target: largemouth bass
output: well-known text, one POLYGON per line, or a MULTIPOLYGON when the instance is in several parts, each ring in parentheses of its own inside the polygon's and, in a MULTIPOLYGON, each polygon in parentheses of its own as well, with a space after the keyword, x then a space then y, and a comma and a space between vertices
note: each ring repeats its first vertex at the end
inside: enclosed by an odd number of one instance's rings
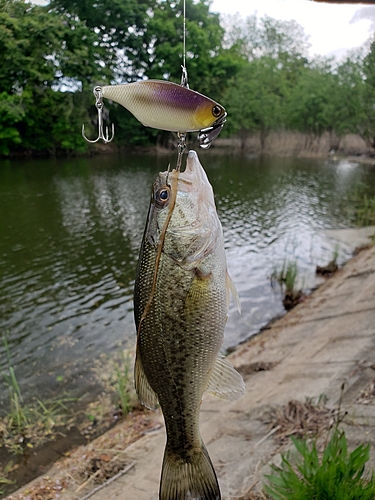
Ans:
POLYGON ((216 474, 199 432, 199 415, 202 396, 205 390, 223 399, 234 400, 243 395, 245 387, 241 376, 219 353, 223 340, 231 291, 239 299, 227 271, 222 228, 216 212, 212 188, 195 152, 189 151, 186 170, 182 173, 176 171, 160 173, 153 186, 149 212, 139 258, 134 298, 137 333, 137 348, 135 368, 135 384, 139 399, 146 406, 154 409, 160 404, 165 421, 167 440, 163 462, 159 495, 160 500, 219 500, 221 496, 216 474))
POLYGON ((120 104, 130 111, 143 125, 158 129, 183 133, 188 132, 200 131, 213 126, 216 122, 221 123, 216 134, 220 131, 225 120, 226 113, 224 108, 219 104, 211 99, 193 90, 171 82, 155 80, 146 80, 132 83, 106 86, 101 87, 102 96, 120 104))

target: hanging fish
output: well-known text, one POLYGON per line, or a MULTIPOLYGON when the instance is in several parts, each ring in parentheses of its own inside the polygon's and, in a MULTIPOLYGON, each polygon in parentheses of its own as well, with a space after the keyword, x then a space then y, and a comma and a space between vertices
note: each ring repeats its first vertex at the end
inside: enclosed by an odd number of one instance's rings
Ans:
POLYGON ((133 83, 105 86, 101 87, 102 96, 120 104, 127 109, 145 126, 168 131, 184 133, 198 131, 212 127, 215 123, 225 119, 226 114, 225 110, 221 105, 209 98, 197 92, 185 87, 168 81, 146 80, 133 83))
POLYGON ((213 190, 195 151, 190 151, 187 158, 186 171, 161 172, 154 183, 148 218, 141 249, 135 285, 134 300, 135 318, 138 332, 135 371, 135 384, 140 401, 149 408, 156 408, 159 401, 164 417, 167 434, 159 496, 159 500, 220 500, 221 496, 215 472, 206 448, 199 434, 199 417, 202 394, 205 390, 223 399, 234 401, 244 394, 245 388, 241 375, 218 353, 222 344, 229 303, 230 291, 239 300, 227 271, 222 228, 216 211, 213 190))

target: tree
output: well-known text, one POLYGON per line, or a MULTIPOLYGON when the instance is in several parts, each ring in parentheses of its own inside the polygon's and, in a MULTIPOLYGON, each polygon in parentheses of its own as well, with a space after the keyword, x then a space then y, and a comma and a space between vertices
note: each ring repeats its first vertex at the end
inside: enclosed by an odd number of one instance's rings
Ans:
POLYGON ((91 86, 98 79, 108 79, 111 73, 101 64, 105 53, 99 46, 95 33, 88 29, 85 23, 67 16, 60 16, 55 13, 49 12, 46 7, 28 4, 23 0, 0 0, 0 52, 2 56, 2 63, 0 69, 0 90, 12 93, 18 93, 25 89, 34 87, 49 88, 69 85, 76 88, 87 85, 91 86))
POLYGON ((334 105, 332 100, 335 90, 335 84, 333 76, 330 70, 330 63, 308 68, 301 74, 299 79, 289 96, 288 100, 286 113, 287 119, 286 123, 291 129, 310 134, 315 137, 320 137, 326 130, 334 128, 332 118, 334 105))
POLYGON ((270 131, 279 127, 282 122, 282 103, 284 91, 282 77, 282 72, 278 65, 278 61, 269 57, 261 57, 263 58, 253 60, 245 66, 233 80, 225 100, 227 106, 229 127, 235 132, 239 132, 241 139, 241 144, 242 150, 245 146, 246 138, 250 135, 259 131, 262 150, 264 150, 266 138, 270 131))
POLYGON ((1 153, 6 154, 22 144, 22 148, 38 151, 55 150, 56 148, 86 150, 86 145, 79 139, 79 129, 76 119, 87 119, 86 102, 74 99, 71 92, 58 92, 58 88, 69 87, 75 90, 91 86, 95 80, 108 78, 109 74, 107 70, 101 63, 101 52, 94 33, 87 28, 85 24, 76 19, 65 18, 48 11, 46 7, 31 5, 23 0, 0 0, 0 52, 2 56, 2 63, 0 67, 0 93, 2 97, 0 108, 0 135, 2 139, 1 153))
POLYGON ((365 110, 363 106, 364 83, 363 64, 363 55, 354 53, 349 56, 340 64, 334 72, 334 90, 330 97, 332 104, 332 128, 339 139, 346 134, 351 133, 357 134, 361 132, 361 126, 365 117, 365 110))
POLYGON ((370 49, 363 61, 363 67, 364 83, 362 97, 362 118, 359 124, 359 132, 361 136, 369 146, 375 149, 375 38, 373 38, 370 47, 370 49))
POLYGON ((283 61, 294 60, 302 58, 306 58, 309 46, 308 37, 305 33, 303 27, 293 20, 289 21, 285 21, 274 19, 266 15, 260 19, 256 14, 248 17, 244 20, 237 14, 233 16, 227 16, 224 21, 226 27, 225 46, 233 49, 244 58, 249 61, 266 56, 283 61))
POLYGON ((102 52, 102 60, 113 75, 129 81, 134 81, 142 77, 143 73, 141 62, 143 58, 143 54, 148 48, 144 41, 148 23, 156 4, 156 0, 51 0, 49 10, 51 14, 56 13, 71 21, 78 19, 97 37, 97 44, 102 52))

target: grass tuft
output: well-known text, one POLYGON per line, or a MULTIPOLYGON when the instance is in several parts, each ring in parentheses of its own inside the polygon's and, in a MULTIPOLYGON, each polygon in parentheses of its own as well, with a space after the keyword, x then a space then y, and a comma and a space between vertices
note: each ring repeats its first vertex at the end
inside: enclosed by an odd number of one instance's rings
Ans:
POLYGON ((358 203, 355 212, 355 216, 356 224, 361 227, 366 226, 375 225, 375 196, 371 197, 365 194, 360 198, 358 199, 358 203))
POLYGON ((282 266, 279 270, 275 268, 271 276, 271 284, 277 282, 280 286, 282 290, 284 297, 283 301, 284 307, 288 310, 292 309, 296 305, 303 299, 304 295, 301 289, 297 288, 297 281, 299 273, 296 259, 292 260, 284 259, 282 266))
POLYGON ((321 457, 320 457, 315 440, 309 446, 306 440, 302 439, 291 438, 298 455, 293 464, 289 453, 281 455, 281 466, 271 465, 273 474, 267 475, 268 484, 263 485, 265 491, 273 500, 306 500, 310 499, 341 500, 373 500, 375 496, 375 483, 373 473, 369 479, 364 476, 365 466, 369 459, 370 445, 361 444, 352 453, 348 452, 346 436, 344 432, 335 427, 321 457))
POLYGON ((57 427, 68 426, 72 415, 67 403, 76 402, 76 398, 54 398, 43 401, 37 399, 29 404, 25 403, 17 380, 14 368, 11 363, 11 357, 8 343, 6 337, 3 335, 3 342, 5 349, 7 361, 7 366, 5 371, 1 372, 2 377, 8 390, 9 398, 9 410, 1 412, 4 414, 0 417, 0 440, 8 450, 15 454, 25 452, 25 447, 32 448, 39 446, 48 440, 54 440, 53 429, 57 427))
POLYGON ((119 401, 119 405, 122 411, 124 417, 132 408, 131 404, 130 381, 130 353, 127 351, 125 355, 124 350, 121 354, 121 358, 119 362, 114 362, 114 368, 116 377, 115 384, 116 393, 119 401))

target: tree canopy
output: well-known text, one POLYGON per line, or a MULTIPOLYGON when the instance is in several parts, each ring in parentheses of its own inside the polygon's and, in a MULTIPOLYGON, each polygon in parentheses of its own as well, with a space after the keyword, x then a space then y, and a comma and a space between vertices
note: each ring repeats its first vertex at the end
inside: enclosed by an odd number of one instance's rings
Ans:
MULTIPOLYGON (((0 51, 2 58, 0 69, 0 154, 30 152, 85 152, 88 146, 80 136, 81 123, 95 125, 96 115, 92 90, 96 84, 124 83, 146 78, 166 79, 180 82, 183 47, 182 0, 51 0, 47 6, 34 5, 23 0, 0 0, 0 51)), ((252 134, 260 134, 263 147, 269 131, 283 129, 294 130, 317 136, 327 131, 339 137, 350 132, 359 134, 375 148, 375 40, 371 44, 367 54, 353 54, 339 63, 333 59, 311 60, 308 55, 308 38, 296 21, 282 21, 254 15, 244 19, 234 16, 223 18, 211 11, 209 0, 186 0, 186 60, 190 87, 221 102, 228 110, 228 123, 224 130, 226 134, 236 133, 245 138, 252 134)), ((144 127, 120 105, 105 103, 116 126, 116 140, 122 144, 154 144, 166 137, 162 132, 144 127)))

